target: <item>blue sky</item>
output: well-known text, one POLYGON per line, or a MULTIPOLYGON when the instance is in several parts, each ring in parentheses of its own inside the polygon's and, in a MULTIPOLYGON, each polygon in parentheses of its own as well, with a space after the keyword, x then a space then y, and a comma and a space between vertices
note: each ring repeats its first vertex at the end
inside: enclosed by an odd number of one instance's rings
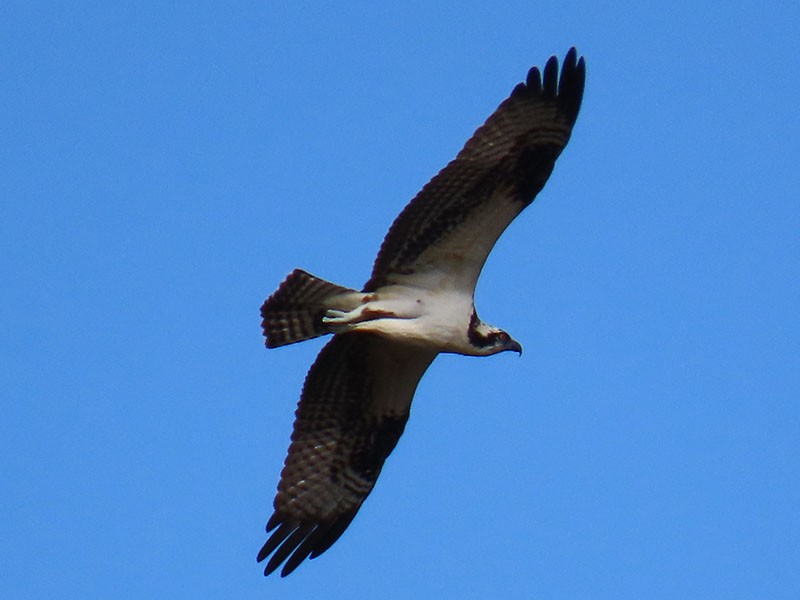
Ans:
POLYGON ((0 243, 3 416, 0 427, 3 472, 0 591, 11 598, 292 597, 359 598, 800 598, 800 249, 797 3, 602 3, 557 2, 350 4, 333 8, 317 3, 5 3, 0 10, 0 243), (417 190, 450 159, 527 71, 573 44, 588 60, 587 92, 574 134, 543 194, 507 231, 487 263, 476 295, 480 315, 524 343, 524 356, 440 357, 422 380, 405 434, 352 527, 330 551, 284 579, 263 577, 255 561, 286 448, 299 389, 321 341, 267 352, 260 336, 258 306, 295 266, 345 285, 362 285, 388 225, 417 190))

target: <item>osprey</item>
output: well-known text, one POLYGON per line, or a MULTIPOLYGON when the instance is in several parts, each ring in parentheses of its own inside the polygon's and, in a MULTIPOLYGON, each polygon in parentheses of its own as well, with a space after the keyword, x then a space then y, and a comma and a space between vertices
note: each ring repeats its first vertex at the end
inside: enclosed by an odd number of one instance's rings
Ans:
POLYGON ((288 575, 306 558, 315 558, 327 550, 344 532, 371 491, 385 461, 404 430, 415 390, 426 369, 440 352, 486 357, 505 351, 522 352, 521 345, 504 331, 481 321, 472 302, 477 280, 491 248, 513 219, 530 204, 549 178, 556 160, 567 143, 581 104, 585 79, 585 63, 571 47, 560 72, 555 55, 549 59, 542 73, 534 66, 453 160, 428 183, 395 219, 378 253, 370 279, 361 291, 331 283, 298 269, 291 273, 261 307, 262 325, 268 349, 333 333, 308 373, 297 409, 291 440, 266 532, 273 532, 256 557, 259 563, 271 555, 264 572, 267 576, 285 562, 280 576, 288 575))

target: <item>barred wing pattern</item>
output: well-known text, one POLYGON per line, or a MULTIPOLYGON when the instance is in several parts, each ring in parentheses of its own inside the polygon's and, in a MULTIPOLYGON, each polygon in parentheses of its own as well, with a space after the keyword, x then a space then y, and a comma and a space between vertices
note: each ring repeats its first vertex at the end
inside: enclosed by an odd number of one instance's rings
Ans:
POLYGON ((394 221, 381 247, 365 291, 373 291, 385 284, 399 282, 403 276, 425 272, 434 276, 428 280, 435 285, 444 277, 466 290, 473 291, 482 267, 495 242, 517 214, 530 204, 549 178, 556 160, 568 141, 582 101, 585 79, 585 59, 578 60, 575 47, 567 53, 559 78, 558 60, 553 56, 547 61, 542 77, 537 67, 530 69, 525 83, 518 84, 510 95, 478 130, 454 159, 427 184, 394 221))
POLYGON ((268 523, 266 531, 273 533, 256 557, 261 561, 274 552, 264 571, 269 574, 286 561, 280 575, 286 576, 307 557, 314 558, 329 548, 347 527, 372 489, 387 456, 391 453, 404 429, 417 384, 436 354, 400 346, 374 334, 349 333, 337 335, 324 347, 308 374, 297 410, 291 442, 274 503, 275 511, 268 523))

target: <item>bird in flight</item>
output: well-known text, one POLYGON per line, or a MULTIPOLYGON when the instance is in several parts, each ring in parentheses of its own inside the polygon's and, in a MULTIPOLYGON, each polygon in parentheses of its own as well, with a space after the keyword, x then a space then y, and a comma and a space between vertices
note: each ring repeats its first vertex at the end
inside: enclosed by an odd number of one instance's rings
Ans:
POLYGON ((290 574, 303 560, 321 555, 342 535, 375 485, 384 463, 405 428, 414 394, 422 375, 440 352, 482 357, 506 351, 522 352, 521 346, 508 333, 481 320, 474 307, 474 292, 479 275, 493 245, 514 218, 533 201, 550 176, 556 160, 568 142, 581 105, 585 79, 585 63, 571 47, 560 70, 555 55, 548 60, 542 72, 534 66, 451 162, 426 184, 394 221, 379 250, 371 276, 361 291, 331 283, 297 268, 261 306, 262 328, 269 349, 333 333, 308 372, 299 401, 290 444, 266 531, 272 533, 257 555, 258 562, 266 560, 265 576, 282 566, 281 577, 290 574))

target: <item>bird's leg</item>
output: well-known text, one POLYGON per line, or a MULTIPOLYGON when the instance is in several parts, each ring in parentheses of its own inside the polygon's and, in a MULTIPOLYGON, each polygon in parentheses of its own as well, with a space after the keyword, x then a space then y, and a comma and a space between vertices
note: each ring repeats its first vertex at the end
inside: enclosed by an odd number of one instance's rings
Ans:
POLYGON ((322 319, 323 323, 337 328, 344 327, 380 318, 391 318, 397 316, 392 311, 370 308, 367 303, 349 311, 345 311, 336 309, 328 309, 322 319))

